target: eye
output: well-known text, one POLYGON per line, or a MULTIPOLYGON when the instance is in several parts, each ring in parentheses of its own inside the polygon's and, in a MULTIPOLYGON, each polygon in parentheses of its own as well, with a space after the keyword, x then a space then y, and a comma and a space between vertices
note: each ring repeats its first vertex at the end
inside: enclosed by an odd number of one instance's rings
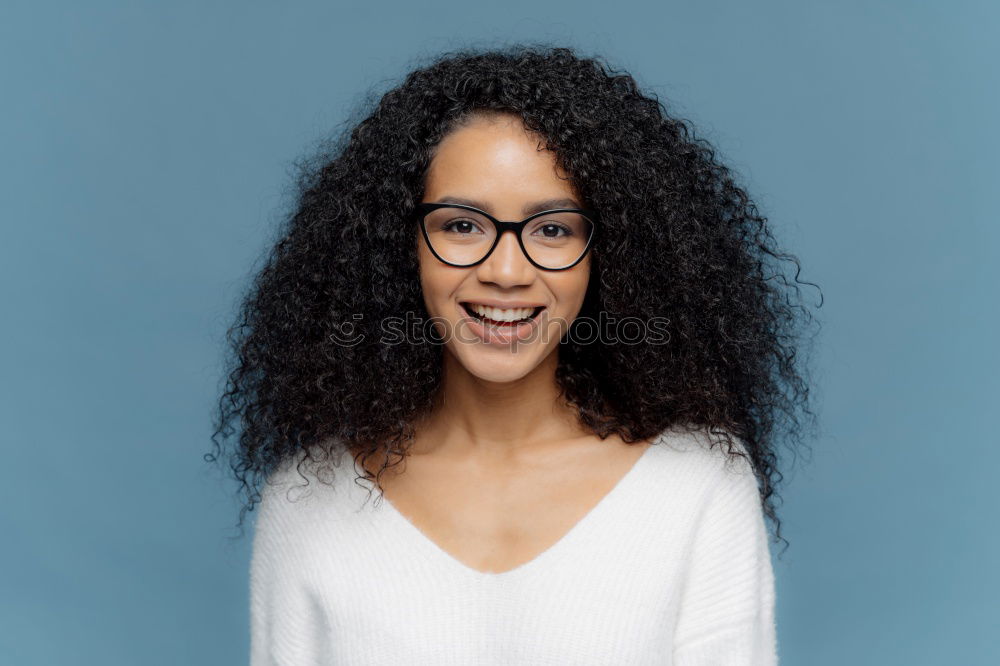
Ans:
POLYGON ((559 223, 549 221, 544 223, 535 230, 534 234, 538 234, 546 238, 558 238, 564 236, 572 236, 574 231, 567 226, 559 223))
POLYGON ((463 218, 454 218, 442 224, 441 229, 443 231, 453 233, 460 235, 467 235, 472 234, 477 231, 482 232, 482 231, 476 222, 472 220, 463 218))

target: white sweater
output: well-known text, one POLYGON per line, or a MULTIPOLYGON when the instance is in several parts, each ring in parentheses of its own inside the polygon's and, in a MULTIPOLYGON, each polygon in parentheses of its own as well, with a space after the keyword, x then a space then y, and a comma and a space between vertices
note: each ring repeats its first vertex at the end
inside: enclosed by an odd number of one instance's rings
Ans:
POLYGON ((481 573, 461 563, 432 542, 385 499, 375 502, 379 490, 366 480, 357 481, 352 457, 344 453, 330 475, 313 476, 303 464, 308 486, 289 460, 276 471, 263 489, 255 531, 250 572, 251 666, 332 664, 339 665, 594 665, 761 666, 777 664, 774 616, 774 584, 766 531, 755 479, 745 460, 728 458, 719 447, 709 450, 703 437, 664 432, 606 497, 558 542, 531 561, 505 573, 481 573))

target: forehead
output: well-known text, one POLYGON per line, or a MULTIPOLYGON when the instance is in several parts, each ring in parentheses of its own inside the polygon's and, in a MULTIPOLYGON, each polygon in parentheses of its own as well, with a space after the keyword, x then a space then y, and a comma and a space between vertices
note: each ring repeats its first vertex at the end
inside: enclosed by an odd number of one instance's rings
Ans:
POLYGON ((453 196, 483 201, 496 197, 568 197, 576 195, 576 188, 565 172, 558 166, 555 153, 545 149, 544 138, 528 131, 518 117, 505 114, 486 117, 475 117, 451 131, 440 141, 434 152, 425 177, 425 192, 432 197, 453 196))

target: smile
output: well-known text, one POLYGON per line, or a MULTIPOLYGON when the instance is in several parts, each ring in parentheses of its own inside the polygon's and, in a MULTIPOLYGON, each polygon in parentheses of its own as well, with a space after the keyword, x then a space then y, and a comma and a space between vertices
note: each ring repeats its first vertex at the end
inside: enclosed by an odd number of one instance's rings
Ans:
POLYGON ((512 325, 534 320, 545 306, 529 307, 522 307, 505 309, 474 303, 463 302, 461 304, 466 313, 477 320, 497 325, 512 325))

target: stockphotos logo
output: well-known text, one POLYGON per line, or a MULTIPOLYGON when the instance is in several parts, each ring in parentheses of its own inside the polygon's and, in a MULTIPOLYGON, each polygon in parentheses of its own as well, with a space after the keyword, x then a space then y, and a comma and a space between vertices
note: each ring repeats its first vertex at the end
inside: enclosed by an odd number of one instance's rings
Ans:
MULTIPOLYGON (((568 321, 559 317, 545 319, 546 326, 533 325, 529 335, 508 341, 513 350, 537 342, 548 344, 554 331, 558 331, 560 342, 580 344, 627 345, 646 344, 663 345, 669 342, 669 318, 613 317, 602 311, 597 318, 585 316, 568 321)), ((412 344, 446 344, 453 341, 462 344, 483 343, 483 338, 469 327, 468 319, 461 319, 456 323, 442 317, 428 317, 409 311, 405 315, 382 318, 372 333, 378 333, 378 342, 383 345, 412 344)), ((369 337, 363 314, 353 314, 350 320, 342 321, 329 336, 330 340, 340 346, 357 346, 369 337)), ((495 333, 495 328, 487 324, 485 328, 487 337, 495 333)))

